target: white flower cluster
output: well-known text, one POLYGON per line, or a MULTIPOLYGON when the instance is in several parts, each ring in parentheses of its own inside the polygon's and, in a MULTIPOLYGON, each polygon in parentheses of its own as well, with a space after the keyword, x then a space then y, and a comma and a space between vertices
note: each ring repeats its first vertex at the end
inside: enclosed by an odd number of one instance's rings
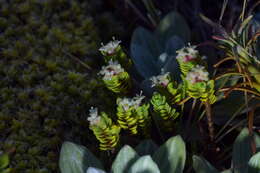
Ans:
POLYGON ((132 107, 137 108, 141 105, 142 101, 142 100, 146 97, 142 95, 142 90, 140 94, 141 95, 136 95, 135 97, 131 98, 125 98, 127 97, 120 99, 118 104, 123 107, 126 112, 129 108, 131 108, 132 107))
POLYGON ((189 72, 188 73, 186 77, 187 78, 185 79, 193 84, 198 83, 196 82, 201 82, 208 81, 209 79, 209 73, 206 71, 204 66, 197 65, 189 72))
POLYGON ((187 47, 185 47, 181 49, 176 51, 177 53, 177 57, 175 58, 183 62, 188 62, 192 60, 197 58, 199 55, 199 53, 197 49, 196 51, 196 46, 190 46, 190 45, 187 47))
POLYGON ((156 76, 151 77, 150 80, 152 81, 152 85, 150 86, 152 87, 160 85, 164 87, 168 87, 167 86, 170 81, 169 80, 169 72, 167 72, 167 73, 156 76))
POLYGON ((113 40, 108 43, 105 45, 102 43, 101 42, 102 47, 98 50, 105 53, 106 53, 110 55, 114 53, 115 53, 116 48, 118 47, 121 42, 122 41, 116 40, 115 39, 113 36, 113 40))
POLYGON ((90 125, 96 125, 100 122, 101 118, 98 114, 98 109, 96 108, 91 107, 91 109, 89 111, 89 117, 87 119, 90 123, 90 125))
POLYGON ((103 79, 106 80, 111 80, 113 76, 114 76, 122 72, 124 72, 124 70, 121 66, 117 61, 114 61, 110 60, 108 65, 107 66, 103 66, 101 71, 97 74, 99 74, 103 75, 103 79))

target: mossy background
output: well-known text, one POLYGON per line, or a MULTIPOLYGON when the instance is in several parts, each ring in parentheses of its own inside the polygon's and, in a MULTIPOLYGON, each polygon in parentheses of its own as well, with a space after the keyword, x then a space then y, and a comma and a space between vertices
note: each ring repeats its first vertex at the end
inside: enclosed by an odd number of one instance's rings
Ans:
POLYGON ((88 110, 92 105, 99 105, 100 109, 109 110, 114 103, 110 101, 114 96, 106 90, 101 81, 98 80, 96 74, 102 63, 98 51, 101 41, 109 40, 113 36, 124 38, 122 26, 112 14, 104 8, 106 4, 101 0, 0 0, 0 142, 0 151, 10 152, 12 172, 36 173, 59 172, 58 165, 58 159, 61 143, 66 140, 82 143, 91 146, 96 146, 96 140, 88 128, 87 120, 88 110), (77 59, 91 67, 91 70, 84 67, 77 59))

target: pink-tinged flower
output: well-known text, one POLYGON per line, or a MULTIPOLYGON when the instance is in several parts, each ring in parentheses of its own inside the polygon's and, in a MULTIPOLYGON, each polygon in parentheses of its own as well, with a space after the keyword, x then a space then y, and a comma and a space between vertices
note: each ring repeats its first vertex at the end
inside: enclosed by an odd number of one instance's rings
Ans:
POLYGON ((110 60, 108 65, 107 66, 103 66, 102 69, 98 74, 103 75, 103 80, 111 80, 113 76, 115 76, 120 73, 123 72, 124 72, 124 70, 121 66, 117 61, 114 61, 110 60))
POLYGON ((151 77, 151 79, 150 79, 152 82, 152 87, 156 86, 160 86, 167 87, 168 83, 170 82, 169 80, 170 76, 169 78, 169 72, 167 72, 167 73, 156 76, 151 77))
POLYGON ((191 71, 187 73, 186 80, 192 83, 193 84, 200 82, 204 82, 209 80, 209 73, 206 71, 204 66, 203 66, 198 65, 194 67, 191 71))
POLYGON ((176 59, 183 62, 188 62, 193 60, 199 57, 199 53, 196 49, 196 46, 188 46, 176 51, 177 52, 177 56, 176 59))

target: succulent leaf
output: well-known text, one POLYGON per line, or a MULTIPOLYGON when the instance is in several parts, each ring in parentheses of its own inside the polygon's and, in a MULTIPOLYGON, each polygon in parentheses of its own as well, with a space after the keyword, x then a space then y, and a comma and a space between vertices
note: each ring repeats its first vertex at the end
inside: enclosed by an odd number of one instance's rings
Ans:
POLYGON ((157 164, 161 172, 166 173, 181 173, 183 172, 186 159, 186 149, 185 144, 181 137, 179 136, 174 136, 176 137, 172 137, 169 139, 161 146, 159 148, 153 155, 152 157, 153 159, 157 164))
POLYGON ((201 157, 194 155, 193 158, 193 168, 194 168, 196 173, 219 173, 208 161, 201 157))
POLYGON ((61 149, 60 155, 59 166, 62 173, 85 173, 88 167, 94 167, 102 169, 103 167, 101 163, 88 149, 83 146, 78 145, 70 142, 64 142, 61 149))
POLYGON ((191 35, 189 27, 184 18, 178 13, 174 11, 173 11, 169 13, 160 21, 160 22, 157 28, 156 29, 156 33, 158 36, 162 41, 163 42, 169 38, 170 38, 173 36, 177 36, 179 37, 186 42, 186 43, 190 41, 190 35, 191 35))
POLYGON ((140 172, 140 173, 144 172, 151 173, 160 173, 160 171, 156 163, 152 160, 151 156, 143 156, 141 157, 132 165, 127 173, 136 173, 140 172))
POLYGON ((119 152, 116 157, 116 158, 113 163, 111 169, 112 173, 120 173, 127 172, 132 165, 137 161, 139 157, 137 153, 136 153, 134 149, 127 145, 125 145, 122 149, 121 148, 119 152))

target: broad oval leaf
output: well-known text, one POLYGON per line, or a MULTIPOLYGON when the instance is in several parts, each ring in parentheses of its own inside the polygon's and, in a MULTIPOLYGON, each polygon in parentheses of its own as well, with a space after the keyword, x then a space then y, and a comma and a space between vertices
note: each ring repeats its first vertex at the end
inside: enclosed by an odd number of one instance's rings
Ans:
POLYGON ((86 172, 87 173, 106 173, 106 172, 100 169, 92 167, 89 167, 86 172))
POLYGON ((132 59, 134 63, 137 70, 141 76, 145 79, 149 78, 152 76, 159 74, 160 70, 161 69, 158 69, 154 60, 156 58, 153 58, 153 54, 146 49, 140 45, 136 44, 131 44, 131 53, 132 59))
POLYGON ((253 155, 250 159, 248 163, 249 168, 249 172, 252 173, 259 173, 260 171, 260 152, 256 153, 258 154, 253 155))
POLYGON ((177 36, 173 36, 167 41, 166 46, 166 52, 168 55, 169 56, 167 60, 164 64, 162 68, 163 68, 165 72, 169 72, 173 75, 174 79, 174 80, 178 81, 182 80, 180 78, 181 72, 179 66, 179 65, 176 58, 177 54, 176 51, 180 49, 185 46, 184 42, 177 36))
POLYGON ((158 147, 153 141, 149 139, 150 140, 143 140, 135 149, 140 156, 147 155, 153 155, 153 154, 158 148, 158 147))
POLYGON ((203 158, 202 158, 198 156, 194 155, 193 158, 193 167, 196 173, 219 173, 208 161, 203 158))
POLYGON ((186 157, 186 149, 185 144, 181 137, 179 136, 174 136, 176 137, 172 137, 169 139, 155 152, 153 156, 153 160, 156 162, 159 167, 161 172, 164 173, 182 173, 184 168, 186 157))
POLYGON ((156 29, 156 33, 158 37, 159 38, 160 38, 162 43, 165 43, 167 39, 172 37, 173 36, 178 36, 187 43, 188 42, 190 41, 190 35, 191 35, 189 27, 184 18, 178 13, 173 11, 166 15, 161 21, 156 29))
POLYGON ((160 171, 158 167, 154 161, 152 160, 151 156, 143 156, 139 158, 131 167, 128 172, 129 173, 160 173, 160 171))
POLYGON ((142 27, 137 27, 134 32, 131 39, 131 45, 133 44, 141 46, 144 49, 150 52, 153 56, 152 55, 154 62, 160 54, 164 51, 164 45, 161 45, 158 40, 158 39, 155 35, 155 34, 146 29, 142 27))
POLYGON ((236 139, 234 143, 232 155, 232 165, 234 169, 234 173, 248 173, 248 162, 252 155, 251 145, 250 142, 251 142, 248 129, 246 128, 244 128, 240 133, 236 139))
POLYGON ((83 146, 75 144, 71 142, 64 142, 62 145, 61 151, 60 154, 59 165, 61 172, 62 173, 85 173, 88 167, 94 167, 102 169, 103 167, 101 163, 88 149, 83 146))
POLYGON ((165 51, 166 53, 171 56, 176 56, 177 54, 177 52, 176 51, 184 47, 185 45, 184 41, 179 37, 177 36, 173 36, 169 38, 166 43, 165 48, 166 46, 165 51))
POLYGON ((138 155, 133 148, 127 145, 125 145, 119 152, 117 155, 115 160, 112 165, 112 173, 122 173, 127 171, 131 166, 139 157, 138 155))

